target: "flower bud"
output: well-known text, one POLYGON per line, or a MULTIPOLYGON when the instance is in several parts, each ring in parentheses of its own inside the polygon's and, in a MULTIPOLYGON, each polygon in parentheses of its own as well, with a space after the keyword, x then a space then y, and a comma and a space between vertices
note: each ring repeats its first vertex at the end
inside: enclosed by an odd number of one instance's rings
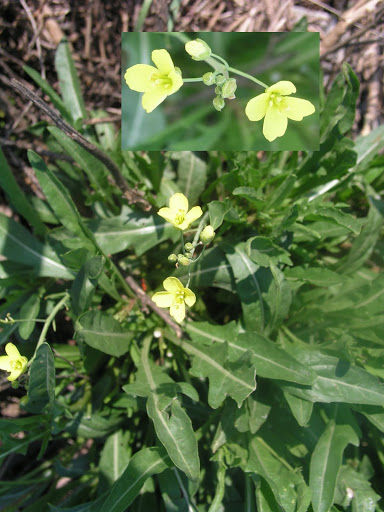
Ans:
POLYGON ((208 72, 204 74, 202 78, 203 78, 203 83, 208 86, 213 85, 215 82, 215 78, 214 73, 210 72, 208 72))
POLYGON ((194 247, 192 243, 189 242, 185 244, 185 250, 188 251, 193 251, 194 247))
POLYGON ((204 244, 208 244, 214 239, 215 235, 215 233, 212 226, 211 225, 207 225, 203 230, 200 235, 200 239, 204 244))
POLYGON ((177 261, 177 257, 176 254, 170 254, 168 257, 168 261, 172 262, 176 262, 177 261))
POLYGON ((224 107, 225 105, 225 101, 220 96, 216 96, 213 101, 213 105, 214 107, 217 111, 221 111, 224 107))
POLYGON ((191 260, 187 257, 181 254, 179 254, 178 257, 178 263, 184 266, 189 266, 191 262, 191 260))
POLYGON ((234 95, 235 90, 236 92, 237 86, 236 79, 232 78, 229 78, 222 87, 222 92, 221 94, 223 98, 232 98, 234 95))
POLYGON ((215 89, 215 94, 219 96, 221 96, 221 88, 220 86, 216 86, 215 89))
POLYGON ((211 54, 211 49, 208 44, 204 41, 198 38, 197 40, 186 42, 185 49, 190 56, 191 56, 193 60, 199 61, 207 59, 211 54))
POLYGON ((223 85, 226 81, 226 77, 225 79, 224 75, 220 74, 216 76, 215 83, 219 86, 223 85))

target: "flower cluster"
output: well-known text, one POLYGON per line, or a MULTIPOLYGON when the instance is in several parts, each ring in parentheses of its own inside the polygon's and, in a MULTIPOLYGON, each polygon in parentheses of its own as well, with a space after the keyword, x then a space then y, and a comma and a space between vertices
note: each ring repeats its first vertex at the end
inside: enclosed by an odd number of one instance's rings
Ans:
MULTIPOLYGON (((212 226, 206 226, 200 233, 200 243, 203 244, 203 249, 200 255, 195 260, 193 258, 196 245, 189 242, 184 245, 184 231, 188 229, 192 223, 203 215, 202 209, 198 205, 189 210, 189 203, 187 197, 180 193, 176 193, 169 199, 169 207, 160 208, 158 214, 170 223, 181 232, 182 250, 183 252, 179 254, 170 254, 168 260, 178 265, 189 266, 197 261, 203 254, 206 245, 212 241, 215 235, 212 226)), ((190 273, 189 275, 188 282, 185 288, 177 277, 168 277, 163 282, 163 286, 165 291, 157 292, 152 296, 152 300, 161 308, 170 308, 170 314, 176 321, 180 323, 184 320, 186 313, 185 305, 192 307, 196 301, 196 296, 189 288, 190 273)))
MULTIPOLYGON (((265 88, 265 92, 254 97, 246 104, 245 113, 250 121, 261 121, 264 117, 263 134, 268 141, 272 141, 285 134, 289 120, 299 121, 315 112, 315 108, 312 103, 304 99, 289 96, 296 92, 296 88, 292 82, 283 80, 274 84, 269 87, 259 80, 247 74, 229 66, 224 59, 214 54, 206 42, 199 38, 186 43, 185 49, 194 61, 207 61, 216 71, 204 73, 202 77, 187 79, 183 78, 180 69, 174 66, 171 56, 165 49, 156 50, 152 51, 152 59, 156 67, 145 64, 137 64, 127 69, 124 76, 127 84, 134 91, 143 92, 142 104, 147 113, 151 112, 170 95, 178 91, 185 82, 194 81, 201 81, 208 86, 215 86, 215 97, 213 101, 213 107, 220 112, 225 106, 225 101, 234 99, 237 86, 236 78, 229 77, 229 72, 240 75, 257 83, 265 88)), ((179 225, 173 224, 180 229, 179 225)))

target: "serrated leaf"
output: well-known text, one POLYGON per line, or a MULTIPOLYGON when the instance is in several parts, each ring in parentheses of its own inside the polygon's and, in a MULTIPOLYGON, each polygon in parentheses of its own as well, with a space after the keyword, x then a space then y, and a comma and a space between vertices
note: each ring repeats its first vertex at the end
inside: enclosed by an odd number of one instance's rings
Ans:
POLYGON ((39 413, 48 405, 48 409, 52 409, 54 405, 55 395, 55 372, 54 357, 50 346, 45 342, 40 345, 32 362, 30 373, 28 392, 28 401, 25 408, 30 412, 39 413))
POLYGON ((37 275, 42 276, 69 279, 73 279, 73 275, 64 265, 60 263, 57 256, 48 244, 43 244, 35 238, 20 224, 0 213, 0 253, 10 261, 21 263, 26 266, 32 268, 37 275))
POLYGON ((133 334, 131 331, 123 330, 119 322, 110 315, 98 310, 93 310, 82 315, 76 324, 76 339, 84 342, 96 349, 107 354, 118 357, 124 354, 129 350, 130 344, 133 334))
POLYGON ((92 512, 124 512, 136 497, 139 493, 147 478, 155 474, 158 474, 170 467, 170 461, 168 456, 164 450, 159 448, 145 448, 136 453, 131 459, 127 467, 122 475, 113 485, 107 497, 101 505, 96 507, 92 507, 92 512))
POLYGON ((251 394, 256 388, 255 375, 256 377, 256 371, 251 361, 252 353, 247 351, 234 361, 230 361, 228 357, 228 346, 226 342, 221 346, 214 346, 208 347, 203 344, 194 342, 180 341, 168 333, 167 336, 172 342, 179 346, 186 352, 193 357, 192 365, 190 373, 197 377, 209 379, 208 403, 213 408, 218 408, 225 399, 227 395, 232 397, 240 407, 245 398, 251 394))
POLYGON ((357 447, 359 444, 359 438, 354 419, 347 407, 335 406, 335 419, 330 419, 318 441, 311 457, 310 466, 309 483, 312 493, 312 505, 315 512, 328 512, 333 502, 336 486, 337 477, 341 466, 343 451, 350 442, 357 447))

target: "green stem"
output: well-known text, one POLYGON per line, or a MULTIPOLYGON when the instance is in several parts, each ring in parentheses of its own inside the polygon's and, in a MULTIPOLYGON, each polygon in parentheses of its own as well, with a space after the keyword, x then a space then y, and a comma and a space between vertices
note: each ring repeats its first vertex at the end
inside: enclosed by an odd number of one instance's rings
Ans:
POLYGON ((215 58, 223 63, 226 69, 229 70, 230 68, 228 62, 223 58, 215 54, 211 54, 211 57, 215 58))
POLYGON ((238 75, 246 78, 250 80, 255 82, 261 86, 265 88, 268 88, 268 85, 257 79, 248 74, 238 70, 236 68, 228 67, 228 70, 238 75))
POLYGON ((186 78, 184 79, 183 77, 183 81, 184 83, 191 82, 202 82, 203 80, 202 76, 197 78, 186 78))
POLYGON ((45 340, 47 332, 51 324, 54 320, 56 315, 60 309, 64 306, 67 301, 69 300, 70 296, 68 292, 66 292, 63 297, 56 305, 53 309, 50 314, 45 321, 45 324, 42 330, 38 341, 35 350, 33 357, 29 360, 28 366, 30 365, 36 356, 37 350, 42 344, 45 340))
POLYGON ((181 242, 182 252, 184 256, 185 254, 185 249, 184 242, 183 231, 181 231, 181 242))

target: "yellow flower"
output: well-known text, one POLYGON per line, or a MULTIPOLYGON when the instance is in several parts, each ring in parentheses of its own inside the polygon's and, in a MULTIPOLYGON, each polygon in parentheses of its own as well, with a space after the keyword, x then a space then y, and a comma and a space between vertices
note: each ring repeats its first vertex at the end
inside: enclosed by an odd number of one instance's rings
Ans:
POLYGON ((201 216, 203 212, 199 206, 195 206, 189 212, 188 209, 189 205, 188 200, 182 193, 176 193, 170 198, 169 207, 164 207, 159 210, 158 214, 177 228, 181 230, 186 230, 190 225, 192 223, 201 216))
POLYGON ((0 369, 6 371, 10 373, 10 376, 6 378, 10 381, 14 381, 25 371, 27 367, 28 359, 20 354, 16 346, 12 343, 8 343, 5 347, 5 350, 8 356, 0 356, 0 369))
POLYGON ((263 127, 263 134, 270 142, 279 137, 283 136, 287 128, 288 118, 297 121, 301 121, 303 117, 311 115, 315 112, 315 108, 312 103, 306 100, 298 98, 285 97, 297 91, 293 83, 289 81, 280 81, 275 84, 267 88, 264 93, 252 98, 247 104, 245 112, 250 121, 258 121, 265 117, 263 127))
POLYGON ((169 53, 164 49, 152 51, 152 61, 155 63, 156 67, 145 64, 137 64, 127 69, 124 77, 127 84, 133 91, 144 92, 142 99, 142 105, 148 114, 151 112, 168 96, 178 91, 183 84, 180 69, 174 66, 173 62, 169 53))
POLYGON ((185 317, 185 303, 190 307, 194 305, 196 301, 196 295, 189 289, 184 287, 178 278, 173 277, 169 277, 164 280, 163 285, 166 291, 162 292, 158 292, 153 295, 152 298, 156 305, 162 308, 170 308, 170 315, 179 323, 181 323, 185 317))

